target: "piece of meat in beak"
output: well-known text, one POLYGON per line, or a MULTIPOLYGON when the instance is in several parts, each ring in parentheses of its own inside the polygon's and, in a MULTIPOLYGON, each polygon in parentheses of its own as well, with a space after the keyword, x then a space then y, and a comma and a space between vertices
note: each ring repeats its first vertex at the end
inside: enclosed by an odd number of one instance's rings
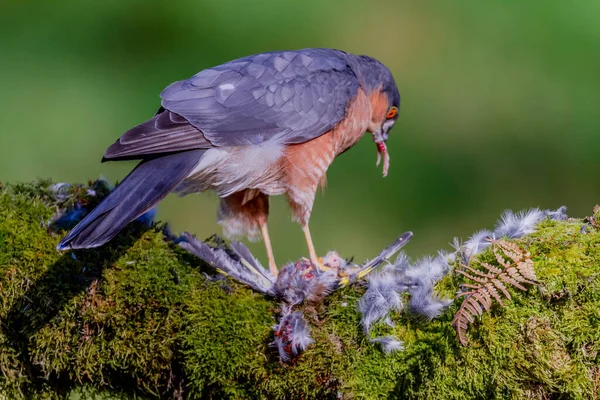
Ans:
POLYGON ((373 134, 373 139, 377 147, 377 157, 376 166, 379 166, 383 158, 383 177, 387 177, 390 162, 390 158, 389 154, 387 150, 386 142, 388 138, 388 134, 382 130, 373 134))
POLYGON ((382 142, 376 142, 377 148, 377 157, 376 166, 380 166, 381 161, 383 157, 383 177, 387 177, 389 167, 390 159, 385 142, 381 141, 382 142))

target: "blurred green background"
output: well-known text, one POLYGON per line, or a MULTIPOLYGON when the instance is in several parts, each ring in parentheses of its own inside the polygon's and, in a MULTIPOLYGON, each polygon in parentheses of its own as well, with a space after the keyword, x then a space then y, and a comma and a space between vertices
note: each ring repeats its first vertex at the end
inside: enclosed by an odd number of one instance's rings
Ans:
MULTIPOLYGON (((417 234, 406 251, 416 257, 445 247, 454 236, 467 237, 476 229, 491 228, 502 210, 567 205, 572 216, 589 216, 593 205, 600 202, 600 133, 600 1, 458 2, 434 1, 266 1, 90 1, 39 3, 5 0, 0 4, 0 181, 27 181, 41 176, 68 182, 84 182, 102 175, 113 181, 123 178, 135 162, 99 164, 103 152, 122 132, 152 116, 159 104, 159 92, 172 81, 184 79, 205 68, 252 53, 308 47, 331 47, 378 58, 392 69, 402 96, 401 115, 388 143, 391 156, 390 175, 383 180, 380 168, 375 168, 375 147, 368 137, 338 159, 329 170, 327 191, 317 194, 311 225, 318 252, 335 249, 360 261, 373 256, 406 229, 417 234)), ((188 230, 203 238, 222 230, 214 221, 218 199, 213 195, 202 194, 179 198, 171 196, 159 206, 159 219, 170 222, 174 232, 188 230)), ((272 203, 270 226, 278 263, 307 254, 300 228, 291 222, 284 200, 276 197, 272 203)), ((251 246, 264 261, 261 243, 251 246)))

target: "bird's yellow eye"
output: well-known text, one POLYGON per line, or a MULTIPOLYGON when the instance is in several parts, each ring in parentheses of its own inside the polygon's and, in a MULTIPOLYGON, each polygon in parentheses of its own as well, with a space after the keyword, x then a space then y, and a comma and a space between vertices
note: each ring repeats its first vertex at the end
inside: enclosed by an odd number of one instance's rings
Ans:
POLYGON ((394 106, 388 111, 387 115, 387 119, 391 119, 395 117, 396 116, 398 112, 398 108, 394 106))

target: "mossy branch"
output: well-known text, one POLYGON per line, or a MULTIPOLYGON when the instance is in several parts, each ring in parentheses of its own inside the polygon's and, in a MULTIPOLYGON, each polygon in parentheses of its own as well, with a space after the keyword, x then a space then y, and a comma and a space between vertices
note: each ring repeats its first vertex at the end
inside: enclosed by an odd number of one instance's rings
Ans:
MULTIPOLYGON (((583 220, 541 222, 536 232, 512 242, 531 254, 539 289, 526 292, 515 291, 503 307, 492 307, 469 330, 469 347, 459 345, 451 321, 459 305, 453 305, 432 322, 406 314, 392 314, 391 326, 381 322, 372 326, 372 334, 393 335, 404 343, 404 349, 387 355, 364 336, 356 304, 366 289, 358 282, 336 292, 317 308, 303 310, 311 318, 313 344, 290 365, 282 364, 270 345, 279 304, 231 280, 215 278, 213 270, 166 239, 162 229, 134 223, 108 245, 99 249, 63 254, 54 250, 62 233, 49 234, 47 222, 56 214, 58 205, 47 181, 21 185, 3 185, 0 194, 0 397, 11 398, 88 398, 95 395, 101 398, 456 398, 593 398, 600 381, 600 232, 591 221, 582 230, 583 220)), ((465 280, 461 274, 445 277, 436 288, 440 296, 451 296, 465 280)), ((491 264, 498 261, 491 248, 478 255, 479 261, 491 264)))

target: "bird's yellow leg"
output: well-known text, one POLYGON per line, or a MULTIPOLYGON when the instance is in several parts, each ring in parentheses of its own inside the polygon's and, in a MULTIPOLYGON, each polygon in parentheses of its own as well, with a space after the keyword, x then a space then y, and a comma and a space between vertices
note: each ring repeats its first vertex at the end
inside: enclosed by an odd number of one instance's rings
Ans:
POLYGON ((279 272, 275 261, 273 251, 269 234, 267 224, 265 223, 260 225, 261 232, 265 246, 268 258, 269 270, 272 275, 277 276, 279 272))
POLYGON ((306 225, 302 225, 302 230, 304 233, 308 249, 311 262, 316 268, 322 271, 329 270, 330 268, 325 266, 322 262, 321 258, 317 256, 313 243, 308 224, 304 224, 306 225))

